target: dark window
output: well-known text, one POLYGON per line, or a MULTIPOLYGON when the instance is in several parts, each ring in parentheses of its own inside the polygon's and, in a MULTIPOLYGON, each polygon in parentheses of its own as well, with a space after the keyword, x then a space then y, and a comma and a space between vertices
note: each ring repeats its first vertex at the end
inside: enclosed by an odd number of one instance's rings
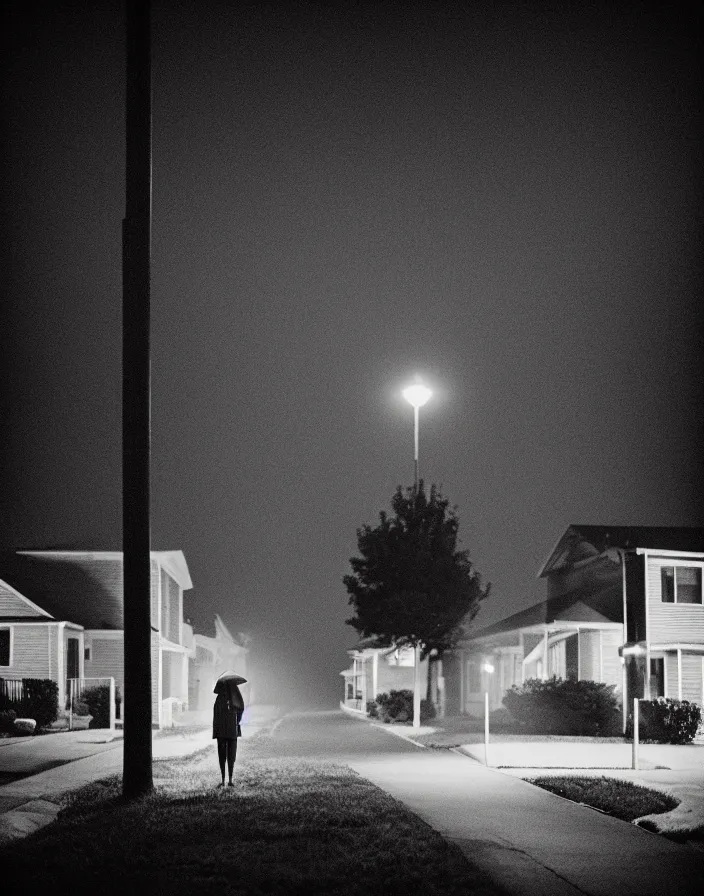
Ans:
POLYGON ((91 661, 91 648, 90 646, 86 646, 85 648, 84 646, 84 661, 89 662, 91 661))
POLYGON ((10 666, 10 629, 0 629, 0 666, 10 666))
POLYGON ((702 603, 701 568, 697 567, 676 567, 675 575, 676 579, 676 597, 677 603, 698 604, 702 603))
POLYGON ((664 658, 651 658, 650 663, 650 698, 654 699, 658 697, 664 696, 664 658))
POLYGON ((674 567, 667 567, 663 566, 661 570, 662 596, 662 602, 674 603, 675 598, 674 573, 674 567))

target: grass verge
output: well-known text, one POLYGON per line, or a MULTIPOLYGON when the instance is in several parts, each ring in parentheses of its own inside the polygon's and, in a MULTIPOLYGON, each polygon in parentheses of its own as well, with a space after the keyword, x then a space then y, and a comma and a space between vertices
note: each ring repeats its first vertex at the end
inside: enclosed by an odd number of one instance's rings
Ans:
POLYGON ((630 822, 645 815, 657 814, 672 811, 680 802, 670 795, 622 780, 608 777, 561 777, 542 777, 527 779, 530 783, 573 801, 583 803, 620 819, 630 822))
POLYGON ((122 801, 119 776, 91 785, 67 797, 57 822, 26 838, 0 847, 3 883, 15 892, 52 891, 103 895, 127 891, 178 894, 264 894, 358 896, 420 892, 429 896, 458 896, 469 892, 482 896, 501 892, 468 863, 461 852, 400 804, 344 766, 286 758, 257 758, 255 748, 236 767, 236 787, 216 789, 217 767, 212 746, 192 758, 154 763, 155 790, 151 795, 129 803, 122 801))

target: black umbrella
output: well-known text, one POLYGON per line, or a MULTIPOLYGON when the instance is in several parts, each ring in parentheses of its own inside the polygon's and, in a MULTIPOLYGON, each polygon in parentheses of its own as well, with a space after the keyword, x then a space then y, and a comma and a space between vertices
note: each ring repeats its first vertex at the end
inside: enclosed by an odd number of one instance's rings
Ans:
POLYGON ((247 682, 247 679, 241 676, 230 670, 228 670, 220 675, 217 680, 217 683, 223 682, 231 682, 236 685, 239 685, 247 682))

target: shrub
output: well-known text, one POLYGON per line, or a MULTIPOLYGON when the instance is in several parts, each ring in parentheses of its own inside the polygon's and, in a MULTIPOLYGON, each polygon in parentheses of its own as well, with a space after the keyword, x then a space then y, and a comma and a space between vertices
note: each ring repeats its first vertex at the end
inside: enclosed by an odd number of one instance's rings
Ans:
POLYGON ((377 701, 371 700, 366 702, 366 711, 369 718, 377 718, 379 717, 377 701))
POLYGON ((0 711, 0 732, 7 733, 11 732, 14 727, 14 722, 17 717, 17 714, 13 709, 0 711))
MULTIPOLYGON (((702 720, 702 712, 699 706, 688 701, 662 697, 651 700, 639 700, 639 739, 658 743, 687 744, 693 741, 702 720)), ((628 717, 626 736, 633 737, 633 718, 631 712, 628 717)))
POLYGON ((577 681, 561 679, 554 676, 547 680, 529 679, 521 686, 514 686, 506 692, 503 703, 511 715, 527 733, 585 736, 604 736, 618 731, 619 718, 614 686, 592 681, 577 681))
POLYGON ((73 714, 77 716, 85 716, 90 714, 89 704, 80 698, 76 698, 78 699, 74 699, 72 709, 73 714))
POLYGON ((7 698, 3 701, 5 709, 12 709, 19 717, 32 718, 36 721, 38 728, 46 727, 57 718, 58 710, 58 684, 50 679, 28 679, 22 679, 22 697, 15 699, 7 698))
MULTIPOLYGON (((376 704, 378 708, 378 717, 384 722, 405 722, 413 719, 413 691, 409 689, 392 690, 388 693, 379 694, 376 699, 376 704)), ((422 722, 435 718, 435 708, 431 701, 421 700, 420 714, 422 722)))
POLYGON ((90 728, 108 728, 110 725, 110 689, 109 685, 99 685, 83 691, 81 699, 87 704, 88 712, 93 717, 90 723, 90 728))

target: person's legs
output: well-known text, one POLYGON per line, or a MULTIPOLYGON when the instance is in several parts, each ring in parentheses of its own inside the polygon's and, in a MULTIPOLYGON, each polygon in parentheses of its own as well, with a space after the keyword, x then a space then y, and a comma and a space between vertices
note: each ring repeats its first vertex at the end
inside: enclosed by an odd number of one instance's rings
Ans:
POLYGON ((222 786, 225 782, 225 767, 227 752, 227 745, 228 741, 219 737, 217 740, 218 758, 222 781, 222 786))
POLYGON ((229 784, 233 785, 233 772, 237 751, 237 738, 232 739, 228 739, 227 743, 228 747, 227 757, 228 775, 229 784))

